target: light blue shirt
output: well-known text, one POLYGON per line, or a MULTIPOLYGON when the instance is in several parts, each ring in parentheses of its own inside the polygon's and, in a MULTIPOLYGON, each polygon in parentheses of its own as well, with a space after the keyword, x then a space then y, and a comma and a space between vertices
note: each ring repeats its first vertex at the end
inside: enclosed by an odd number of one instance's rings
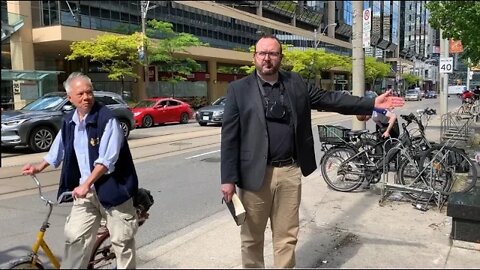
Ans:
MULTIPOLYGON (((118 159, 124 136, 123 131, 117 119, 112 117, 107 123, 100 141, 98 158, 94 162, 94 166, 97 164, 103 164, 108 170, 106 174, 112 173, 115 169, 115 164, 118 159)), ((81 122, 77 112, 75 112, 71 121, 75 122, 74 137, 74 148, 81 176, 79 183, 81 184, 85 182, 91 173, 88 146, 89 141, 85 121, 87 114, 81 122)), ((60 165, 63 160, 65 151, 60 130, 55 139, 48 153, 44 158, 45 161, 56 168, 60 165)))

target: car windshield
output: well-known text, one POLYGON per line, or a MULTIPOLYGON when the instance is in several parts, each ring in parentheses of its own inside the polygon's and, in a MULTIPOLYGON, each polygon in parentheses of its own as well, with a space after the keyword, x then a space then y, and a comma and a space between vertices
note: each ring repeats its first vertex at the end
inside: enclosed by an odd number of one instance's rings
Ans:
POLYGON ((28 104, 21 109, 21 110, 34 111, 49 110, 54 108, 60 104, 64 101, 64 97, 60 96, 44 96, 28 104))
POLYGON ((153 107, 156 103, 156 101, 150 100, 143 100, 139 102, 133 107, 136 108, 140 108, 153 107))
POLYGON ((417 91, 415 90, 409 90, 408 89, 407 94, 417 94, 417 91))
POLYGON ((218 99, 211 105, 220 105, 224 106, 226 101, 226 98, 224 97, 222 97, 218 99))

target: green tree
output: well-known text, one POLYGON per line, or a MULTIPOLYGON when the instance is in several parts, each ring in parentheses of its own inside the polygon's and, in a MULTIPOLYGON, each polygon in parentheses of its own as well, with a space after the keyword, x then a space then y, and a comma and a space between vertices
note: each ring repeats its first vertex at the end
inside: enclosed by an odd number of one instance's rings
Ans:
POLYGON ((347 57, 339 55, 326 52, 324 49, 308 49, 304 51, 296 49, 295 50, 291 50, 285 53, 285 66, 291 65, 292 69, 290 70, 300 73, 304 78, 309 79, 314 79, 318 74, 320 77, 323 72, 327 72, 334 68, 338 68, 346 70, 351 70, 351 60, 347 57))
POLYGON ((442 29, 444 38, 451 38, 455 40, 461 40, 464 52, 462 57, 464 60, 470 58, 471 63, 475 65, 480 63, 480 1, 429 1, 427 4, 430 14, 429 23, 436 29, 442 29))
POLYGON ((90 41, 80 41, 74 42, 70 45, 71 53, 65 57, 68 60, 74 60, 80 58, 86 58, 92 61, 100 62, 102 71, 108 72, 108 78, 112 80, 122 80, 122 94, 124 89, 124 80, 126 76, 137 78, 139 77, 134 71, 134 67, 141 63, 138 57, 138 49, 144 38, 141 33, 135 33, 127 36, 121 35, 107 34, 96 36, 98 37, 90 41))
POLYGON ((366 57, 365 58, 365 78, 366 82, 367 82, 373 86, 375 83, 377 79, 383 78, 387 76, 387 75, 391 73, 391 66, 392 65, 377 61, 375 57, 372 57, 368 56, 366 57))
POLYGON ((402 77, 406 84, 407 88, 409 88, 411 86, 416 85, 418 81, 420 81, 421 78, 420 77, 413 74, 408 73, 404 73, 403 75, 402 73, 402 77))
POLYGON ((186 76, 192 72, 200 69, 200 65, 196 61, 191 58, 184 56, 187 52, 186 48, 200 46, 208 46, 208 44, 200 42, 200 39, 193 35, 186 33, 177 33, 173 31, 173 25, 168 22, 157 21, 156 19, 148 21, 149 28, 148 31, 152 36, 161 36, 161 38, 157 40, 150 40, 148 44, 149 63, 158 64, 161 71, 168 72, 170 75, 166 80, 173 83, 180 81, 186 80, 186 76))

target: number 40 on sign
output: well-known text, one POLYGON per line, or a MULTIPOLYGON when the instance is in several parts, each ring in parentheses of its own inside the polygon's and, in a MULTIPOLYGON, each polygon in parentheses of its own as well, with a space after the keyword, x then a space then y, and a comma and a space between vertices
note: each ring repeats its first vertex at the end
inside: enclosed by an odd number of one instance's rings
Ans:
POLYGON ((439 64, 440 73, 453 73, 453 57, 447 57, 445 58, 440 58, 440 66, 439 64))

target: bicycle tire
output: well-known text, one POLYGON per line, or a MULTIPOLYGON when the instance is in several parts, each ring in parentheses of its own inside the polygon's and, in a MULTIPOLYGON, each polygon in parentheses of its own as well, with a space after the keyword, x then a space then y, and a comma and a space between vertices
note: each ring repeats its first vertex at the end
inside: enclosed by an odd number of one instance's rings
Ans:
POLYGON ((434 145, 422 155, 420 164, 422 172, 424 168, 431 177, 433 173, 438 174, 439 172, 437 169, 439 163, 446 167, 446 171, 442 173, 449 173, 451 178, 447 190, 436 190, 445 195, 449 195, 452 193, 464 193, 469 191, 476 185, 478 173, 477 170, 476 165, 463 150, 455 147, 440 145, 434 145))
POLYGON ((1 269, 44 269, 44 268, 41 262, 37 259, 37 260, 33 266, 32 263, 32 256, 25 256, 20 258, 12 260, 11 261, 6 263, 1 269))
MULTIPOLYGON (((397 173, 397 178, 400 184, 404 186, 409 187, 420 189, 426 191, 424 193, 414 192, 405 192, 406 195, 411 199, 418 202, 428 202, 433 201, 437 198, 435 196, 431 196, 431 191, 435 189, 429 187, 429 185, 417 177, 422 170, 417 164, 413 164, 408 160, 404 159, 404 160, 401 164, 397 173)), ((447 181, 441 182, 437 182, 438 185, 445 184, 440 188, 445 192, 450 186, 450 179, 445 180, 447 181)), ((420 177, 425 177, 424 175, 420 177)))
POLYGON ((117 265, 116 264, 116 257, 112 245, 108 231, 104 233, 97 237, 90 259, 87 269, 116 269, 117 265))
POLYGON ((320 164, 322 176, 327 185, 333 189, 337 191, 345 192, 349 192, 354 190, 360 186, 365 179, 365 174, 357 175, 357 177, 341 172, 341 175, 338 174, 339 170, 343 170, 356 169, 357 166, 351 162, 344 164, 344 161, 358 153, 357 151, 351 148, 345 147, 336 147, 328 150, 321 159, 320 164), (344 153, 344 156, 340 155, 340 153, 344 153), (341 168, 346 166, 349 168, 341 168))

